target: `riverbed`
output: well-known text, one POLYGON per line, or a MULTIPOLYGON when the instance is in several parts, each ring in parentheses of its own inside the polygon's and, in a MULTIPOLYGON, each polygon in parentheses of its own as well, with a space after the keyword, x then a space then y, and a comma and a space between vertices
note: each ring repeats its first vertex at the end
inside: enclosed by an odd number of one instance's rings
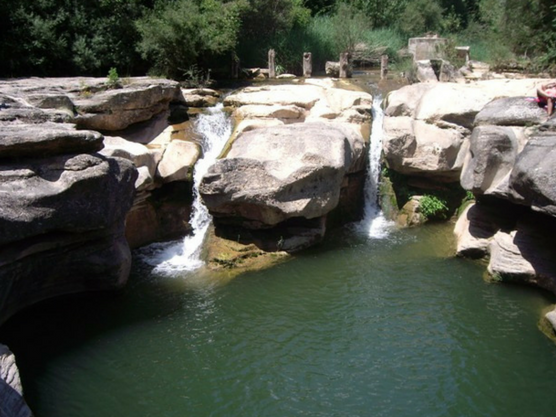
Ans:
POLYGON ((350 226, 332 233, 322 244, 266 271, 247 273, 227 282, 203 272, 185 272, 178 276, 156 275, 137 257, 128 288, 121 295, 87 296, 49 301, 19 314, 3 328, 3 341, 17 354, 27 399, 37 417, 138 416, 318 416, 550 416, 556 408, 553 384, 556 379, 556 346, 536 328, 542 310, 555 301, 552 296, 532 288, 486 283, 483 278, 484 265, 454 257, 452 224, 434 224, 415 229, 392 230, 383 238, 369 238, 350 226))

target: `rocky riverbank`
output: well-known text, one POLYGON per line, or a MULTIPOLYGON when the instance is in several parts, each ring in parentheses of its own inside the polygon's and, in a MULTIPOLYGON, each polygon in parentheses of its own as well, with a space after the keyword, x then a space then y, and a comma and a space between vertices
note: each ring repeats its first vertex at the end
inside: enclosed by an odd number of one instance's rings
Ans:
MULTIPOLYGON (((485 257, 489 259, 488 274, 495 280, 536 285, 556 294, 555 230, 556 179, 552 154, 556 151, 556 120, 534 101, 537 87, 548 81, 541 79, 482 81, 470 84, 418 84, 402 88, 389 96, 386 109, 384 155, 389 168, 403 176, 406 184, 410 184, 416 192, 425 195, 440 189, 460 188, 472 193, 475 200, 460 215, 455 228, 457 243, 457 255, 475 258, 485 257)), ((402 212, 419 212, 419 197, 413 197, 402 212)))

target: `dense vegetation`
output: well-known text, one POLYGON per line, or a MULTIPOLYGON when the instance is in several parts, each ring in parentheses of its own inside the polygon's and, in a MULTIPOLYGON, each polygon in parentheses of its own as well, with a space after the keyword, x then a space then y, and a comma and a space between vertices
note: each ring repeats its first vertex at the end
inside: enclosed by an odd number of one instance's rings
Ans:
POLYGON ((335 59, 342 50, 355 51, 369 60, 386 52, 396 61, 398 51, 406 45, 408 37, 433 32, 451 38, 453 43, 472 45, 472 58, 500 64, 513 63, 535 70, 554 70, 556 66, 556 6, 552 0, 119 0, 11 0, 0 2, 0 77, 22 76, 105 75, 111 67, 117 68, 120 75, 155 74, 181 79, 204 76, 209 68, 217 75, 226 76, 233 60, 240 60, 242 66, 264 66, 268 49, 272 46, 277 52, 278 68, 298 73, 302 51, 312 51, 316 68, 322 67, 324 61, 335 59))

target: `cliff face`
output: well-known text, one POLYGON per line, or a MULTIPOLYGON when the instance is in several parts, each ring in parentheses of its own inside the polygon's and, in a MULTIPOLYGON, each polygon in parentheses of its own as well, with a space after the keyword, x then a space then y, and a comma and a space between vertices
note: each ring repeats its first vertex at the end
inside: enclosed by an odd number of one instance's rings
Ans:
MULTIPOLYGON (((136 189, 154 188, 155 177, 162 179, 158 183, 187 178, 187 169, 166 163, 167 169, 158 175, 158 163, 163 161, 164 146, 148 147, 136 141, 128 141, 120 136, 130 130, 139 130, 142 139, 147 141, 155 137, 169 125, 166 120, 171 114, 171 107, 183 107, 184 100, 178 84, 172 81, 141 78, 127 80, 117 88, 108 88, 105 79, 85 78, 64 79, 25 79, 0 82, 0 323, 25 306, 53 296, 83 291, 118 289, 126 283, 129 274, 131 257, 127 236, 132 243, 142 229, 141 224, 131 221, 126 231, 126 218, 131 207, 142 203, 145 199, 135 199, 136 189)), ((163 234, 159 228, 138 243, 148 243, 163 234)))

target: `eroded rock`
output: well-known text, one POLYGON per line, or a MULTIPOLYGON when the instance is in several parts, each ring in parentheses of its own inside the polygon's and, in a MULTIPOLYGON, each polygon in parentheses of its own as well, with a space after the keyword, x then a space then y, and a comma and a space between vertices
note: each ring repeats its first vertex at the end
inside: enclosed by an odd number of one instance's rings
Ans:
POLYGON ((253 229, 269 227, 294 217, 316 218, 324 215, 337 206, 342 182, 344 177, 363 155, 364 143, 357 133, 340 125, 320 123, 306 123, 259 129, 242 134, 234 142, 226 158, 216 162, 202 180, 200 191, 204 201, 212 214, 218 217, 237 217, 243 219, 244 226, 253 229))
POLYGON ((17 367, 15 357, 7 346, 0 344, 0 416, 11 417, 32 417, 32 413, 23 399, 23 392, 18 368, 17 367))

